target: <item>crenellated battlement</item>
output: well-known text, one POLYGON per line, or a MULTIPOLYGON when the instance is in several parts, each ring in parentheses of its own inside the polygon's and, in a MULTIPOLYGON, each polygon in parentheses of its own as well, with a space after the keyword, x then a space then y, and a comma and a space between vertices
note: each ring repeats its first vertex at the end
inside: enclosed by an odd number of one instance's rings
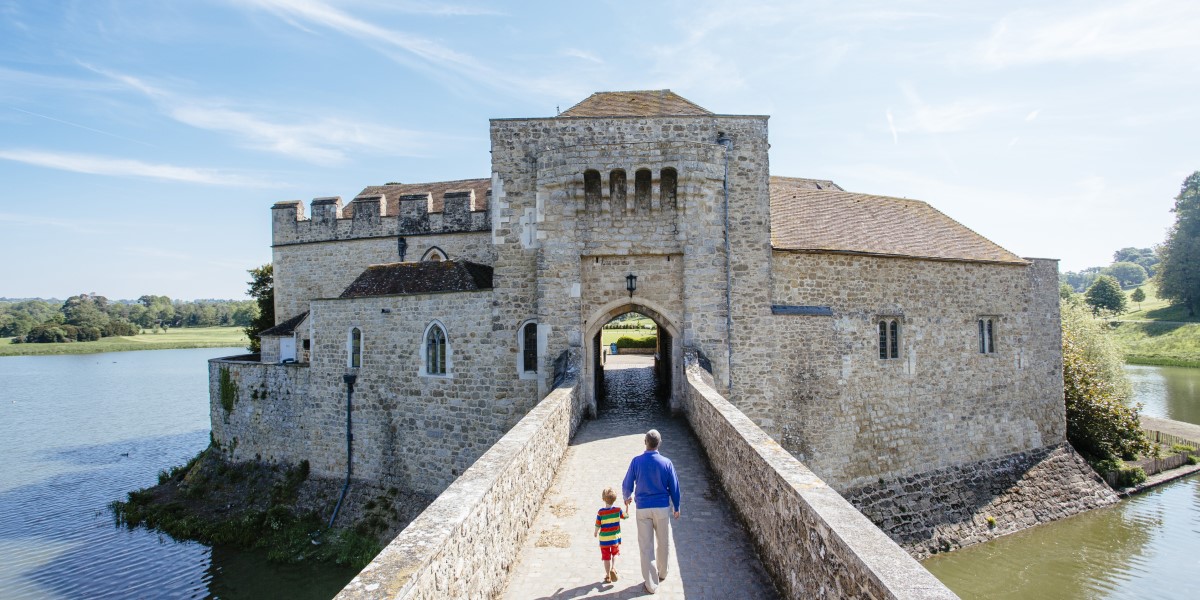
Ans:
POLYGON ((310 216, 306 217, 304 203, 297 200, 277 202, 272 208, 273 245, 284 245, 379 237, 405 236, 489 231, 490 179, 477 179, 423 184, 395 184, 367 187, 346 206, 340 197, 315 197, 310 204, 310 216))

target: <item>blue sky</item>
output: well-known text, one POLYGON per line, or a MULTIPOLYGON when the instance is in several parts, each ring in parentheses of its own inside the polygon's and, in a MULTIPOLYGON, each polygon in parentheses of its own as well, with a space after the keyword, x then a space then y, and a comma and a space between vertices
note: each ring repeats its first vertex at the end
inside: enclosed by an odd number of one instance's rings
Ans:
POLYGON ((116 299, 152 293, 187 299, 243 297, 248 268, 270 261, 269 206, 277 201, 339 195, 347 201, 366 185, 489 177, 488 118, 552 116, 596 91, 669 88, 716 113, 769 115, 773 174, 833 179, 848 190, 921 199, 1020 255, 1061 258, 1064 271, 1107 263, 1116 248, 1157 244, 1172 221, 1169 209, 1183 179, 1200 166, 1200 35, 1200 3, 1184 1, 988 2, 525 2, 519 3, 358 0, 0 1, 0 297, 60 297, 93 291, 116 299))

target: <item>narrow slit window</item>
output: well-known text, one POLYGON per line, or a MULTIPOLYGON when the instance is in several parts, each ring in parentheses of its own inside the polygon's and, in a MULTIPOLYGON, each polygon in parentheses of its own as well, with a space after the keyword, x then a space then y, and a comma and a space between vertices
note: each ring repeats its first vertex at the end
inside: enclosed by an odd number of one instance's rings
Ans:
POLYGON ((362 333, 360 329, 356 327, 351 329, 350 335, 348 365, 352 368, 357 368, 361 367, 362 359, 362 333))
POLYGON ((584 181, 585 203, 588 206, 599 206, 601 199, 601 180, 600 173, 595 170, 587 170, 584 174, 584 181))
POLYGON ((880 360, 898 359, 899 355, 899 321, 892 319, 883 319, 878 322, 878 328, 879 340, 878 345, 880 360))
POLYGON ((879 337, 879 359, 888 359, 888 338, 887 321, 880 321, 878 325, 879 337))
POLYGON ((983 354, 988 354, 995 353, 994 336, 994 319, 978 319, 979 352, 983 354))
POLYGON ((627 189, 627 178, 624 170, 618 169, 610 172, 610 198, 613 206, 613 210, 624 209, 626 205, 627 189))
POLYGON ((660 174, 660 206, 665 209, 669 207, 673 208, 677 207, 677 186, 678 176, 677 171, 673 168, 663 168, 660 174))
POLYGON ((650 169, 639 169, 635 175, 635 205, 638 211, 649 210, 651 204, 651 185, 652 175, 650 169))
POLYGON ((535 373, 537 370, 537 323, 527 323, 522 330, 523 343, 522 347, 523 363, 523 371, 526 373, 535 373))
POLYGON ((447 375, 447 370, 446 358, 447 352, 447 340, 445 332, 440 325, 435 323, 429 329, 426 336, 426 373, 430 375, 447 375))
POLYGON ((890 358, 894 359, 898 358, 898 342, 899 334, 898 321, 894 320, 890 322, 890 358))

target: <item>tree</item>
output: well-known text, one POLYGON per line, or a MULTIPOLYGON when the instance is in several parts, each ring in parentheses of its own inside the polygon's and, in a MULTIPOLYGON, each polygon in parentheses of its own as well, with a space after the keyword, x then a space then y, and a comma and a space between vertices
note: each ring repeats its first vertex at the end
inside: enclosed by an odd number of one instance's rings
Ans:
POLYGON ((1065 300, 1071 298, 1075 293, 1071 285, 1064 282, 1060 284, 1060 298, 1065 300))
POLYGON ((1111 338, 1102 331, 1103 323, 1092 318, 1079 302, 1062 301, 1064 402, 1066 409, 1067 437, 1074 448, 1095 461, 1117 458, 1131 459, 1151 449, 1140 426, 1138 414, 1141 405, 1127 405, 1131 389, 1123 368, 1123 357, 1111 338))
POLYGON ((1144 267, 1133 262, 1116 262, 1104 270, 1104 274, 1108 275, 1116 279, 1122 287, 1127 287, 1135 285, 1139 285, 1147 279, 1147 272, 1144 267))
POLYGON ((1170 300, 1175 304, 1186 306, 1189 316, 1195 316, 1196 310, 1200 305, 1200 170, 1186 178, 1172 210, 1177 219, 1168 231, 1167 238, 1158 250, 1161 260, 1158 266, 1159 288, 1159 297, 1170 300))
POLYGON ((1102 275, 1089 287, 1085 295, 1085 302, 1092 307, 1093 314, 1097 314, 1103 309, 1119 315, 1126 310, 1126 298, 1117 281, 1110 276, 1102 275))
POLYGON ((252 277, 248 284, 248 295, 256 301, 258 308, 258 314, 244 330, 250 341, 249 350, 253 352, 261 352, 259 333, 275 325, 273 278, 273 265, 269 263, 260 267, 248 270, 252 277))
POLYGON ((1139 307, 1139 311, 1141 308, 1141 303, 1146 299, 1146 295, 1141 287, 1138 287, 1131 293, 1130 298, 1132 301, 1138 303, 1139 307))

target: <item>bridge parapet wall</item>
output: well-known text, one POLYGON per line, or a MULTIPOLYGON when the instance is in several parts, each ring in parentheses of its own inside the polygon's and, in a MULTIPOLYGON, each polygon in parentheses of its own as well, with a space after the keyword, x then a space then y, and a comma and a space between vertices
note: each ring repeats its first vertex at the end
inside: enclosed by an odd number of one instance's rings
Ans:
POLYGON ((713 388, 711 376, 699 367, 694 354, 689 354, 683 405, 691 427, 703 445, 715 473, 758 548, 763 563, 787 598, 952 599, 956 596, 835 491, 791 455, 713 388))
POLYGON ((538 508, 584 414, 585 404, 573 376, 557 387, 455 481, 338 594, 337 600, 356 600, 381 597, 410 600, 496 597, 504 588, 515 553, 530 530, 538 508))

